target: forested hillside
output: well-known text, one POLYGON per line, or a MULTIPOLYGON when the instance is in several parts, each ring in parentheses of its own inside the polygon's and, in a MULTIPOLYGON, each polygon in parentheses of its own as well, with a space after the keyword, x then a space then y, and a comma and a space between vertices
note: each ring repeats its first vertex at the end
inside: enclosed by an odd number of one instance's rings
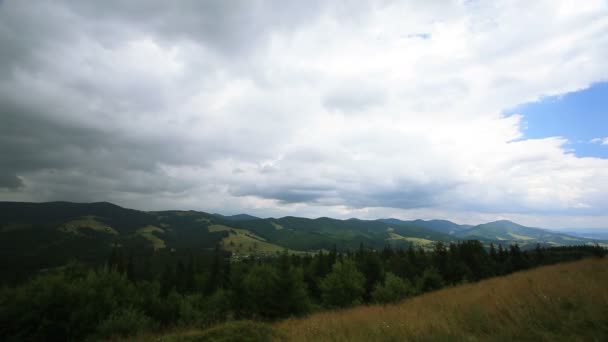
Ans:
MULTIPOLYGON (((62 266, 72 259, 94 266, 103 265, 115 247, 122 247, 141 269, 141 260, 162 260, 173 254, 184 257, 205 258, 218 246, 236 258, 275 255, 285 249, 293 253, 314 253, 336 249, 342 251, 357 249, 361 245, 378 251, 388 245, 394 248, 419 247, 429 251, 438 242, 448 243, 472 239, 480 240, 487 249, 492 244, 506 248, 517 243, 521 249, 532 249, 537 246, 592 245, 608 246, 605 241, 581 238, 518 225, 512 222, 502 221, 474 226, 460 225, 444 220, 424 220, 404 221, 393 219, 371 220, 319 218, 313 219, 295 217, 269 218, 263 219, 244 214, 229 216, 193 211, 162 211, 146 212, 124 208, 110 203, 80 203, 58 202, 38 203, 0 202, 0 283, 15 284, 38 272, 62 266)), ((147 268, 163 267, 161 261, 147 268)))
POLYGON ((104 266, 94 267, 77 262, 39 274, 19 286, 4 288, 0 291, 0 337, 8 341, 39 340, 52 336, 58 340, 81 340, 87 338, 109 338, 193 326, 205 328, 227 321, 249 319, 259 321, 269 321, 303 315, 322 310, 343 308, 362 304, 389 303, 446 287, 506 274, 546 264, 604 255, 606 250, 597 246, 570 246, 522 251, 517 245, 486 249, 478 240, 447 244, 439 242, 430 251, 421 248, 395 249, 388 246, 379 251, 362 246, 356 250, 319 252, 314 254, 290 254, 284 252, 274 256, 252 256, 236 260, 219 248, 206 255, 200 255, 172 252, 135 257, 124 247, 115 247, 104 266))

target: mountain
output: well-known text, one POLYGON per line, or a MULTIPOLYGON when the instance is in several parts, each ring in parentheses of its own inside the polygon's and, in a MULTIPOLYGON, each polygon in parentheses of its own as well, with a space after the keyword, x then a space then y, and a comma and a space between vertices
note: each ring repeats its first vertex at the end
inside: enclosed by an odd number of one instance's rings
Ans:
POLYGON ((538 228, 527 227, 507 220, 502 220, 478 225, 473 227, 456 233, 455 236, 464 239, 481 239, 494 240, 500 243, 517 243, 524 247, 533 244, 539 243, 545 245, 581 245, 593 243, 593 240, 550 231, 538 228))
POLYGON ((124 208, 108 202, 87 203, 53 202, 41 203, 0 202, 0 266, 2 277, 17 278, 39 270, 61 266, 72 259, 97 264, 105 262, 111 253, 114 246, 121 246, 133 254, 158 253, 210 253, 218 245, 237 256, 272 254, 285 249, 301 253, 334 249, 357 249, 362 245, 370 248, 381 249, 388 245, 398 249, 413 246, 429 249, 438 241, 447 243, 468 239, 478 239, 486 245, 493 243, 511 244, 518 243, 524 248, 531 248, 537 243, 548 245, 572 245, 593 244, 594 240, 522 226, 509 221, 498 221, 471 227, 443 220, 424 220, 403 221, 395 219, 369 220, 350 219, 341 220, 324 217, 315 219, 288 216, 280 218, 259 218, 245 214, 226 216, 195 211, 142 211, 124 208))
POLYGON ((450 221, 446 220, 424 220, 416 219, 418 220, 405 221, 393 218, 386 219, 380 219, 380 221, 391 224, 398 225, 412 225, 420 227, 428 228, 441 233, 448 234, 452 234, 468 229, 472 227, 471 225, 460 225, 450 221))
POLYGON ((9 281, 30 275, 36 271, 60 266, 72 259, 94 264, 104 263, 110 255, 114 246, 122 246, 131 254, 160 253, 210 253, 218 244, 237 255, 266 254, 288 249, 295 252, 326 250, 334 248, 345 249, 357 249, 361 244, 378 250, 389 244, 399 248, 414 245, 430 248, 435 241, 451 241, 451 236, 421 227, 404 225, 392 225, 378 221, 350 220, 339 220, 328 218, 313 219, 292 217, 262 219, 244 214, 229 216, 215 215, 202 212, 173 210, 148 212, 124 208, 108 202, 89 203, 51 202, 43 203, 0 202, 0 261, 1 277, 9 281))
POLYGON ((230 233, 221 231, 215 232, 208 229, 210 225, 223 223, 224 221, 209 214, 196 212, 174 211, 147 212, 124 208, 110 203, 80 203, 58 202, 36 203, 0 202, 0 271, 0 280, 9 281, 17 280, 40 270, 61 266, 74 259, 87 263, 100 264, 107 260, 114 246, 123 246, 133 254, 151 253, 155 250, 166 250, 187 249, 210 250, 230 233))
POLYGON ((261 218, 254 216, 246 214, 244 214, 228 215, 228 216, 216 213, 212 215, 214 215, 222 218, 223 219, 230 221, 241 221, 258 220, 261 218))
POLYGON ((312 219, 288 216, 281 218, 272 218, 249 221, 242 221, 230 223, 234 227, 248 230, 269 241, 288 248, 298 250, 307 250, 330 249, 334 247, 341 249, 352 249, 359 248, 360 244, 379 249, 389 244, 398 247, 407 246, 411 244, 420 245, 429 245, 435 241, 449 241, 453 240, 449 235, 440 233, 427 228, 411 225, 395 225, 376 220, 372 221, 351 219, 347 220, 341 220, 329 218, 322 218, 312 219))

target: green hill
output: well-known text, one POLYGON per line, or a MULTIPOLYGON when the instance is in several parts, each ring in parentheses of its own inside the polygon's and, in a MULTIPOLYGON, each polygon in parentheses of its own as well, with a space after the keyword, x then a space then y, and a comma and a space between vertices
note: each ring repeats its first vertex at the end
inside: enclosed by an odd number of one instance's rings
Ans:
POLYGON ((186 253, 212 250, 219 242, 224 249, 239 255, 267 254, 286 249, 294 251, 314 251, 336 247, 340 249, 355 249, 362 245, 379 249, 388 244, 402 247, 422 241, 448 241, 451 237, 424 228, 413 226, 392 226, 381 221, 339 220, 327 218, 312 219, 293 217, 274 219, 260 219, 249 215, 223 216, 194 211, 180 211, 176 210, 147 212, 124 208, 107 202, 91 203, 49 202, 44 203, 0 202, 0 256, 1 282, 13 282, 25 278, 38 271, 61 266, 73 259, 92 264, 105 263, 115 245, 123 247, 131 254, 144 254, 156 251, 182 251, 186 253), (215 226, 224 226, 228 229, 209 229, 215 226), (404 239, 394 239, 394 234, 398 234, 404 239))
POLYGON ((518 243, 524 248, 530 248, 539 243, 548 246, 594 244, 594 240, 576 237, 523 226, 507 221, 500 221, 470 227, 443 220, 429 220, 402 221, 394 219, 372 220, 341 220, 324 217, 315 219, 295 217, 269 218, 263 219, 244 214, 225 216, 195 211, 182 211, 176 210, 147 212, 124 208, 107 202, 91 203, 50 202, 45 203, 0 202, 0 267, 3 271, 1 281, 16 281, 37 271, 60 266, 73 259, 92 264, 105 263, 114 246, 124 247, 131 254, 151 253, 155 251, 179 251, 186 253, 211 250, 220 243, 224 249, 238 255, 267 254, 286 249, 293 251, 313 251, 334 249, 357 249, 362 245, 375 249, 381 249, 388 245, 397 248, 416 246, 429 249, 438 241, 447 243, 468 239, 478 239, 487 246, 491 243, 511 244, 518 243), (218 224, 228 228, 223 230, 214 230, 209 228, 218 224))
POLYGON ((224 221, 206 213, 173 211, 157 212, 146 212, 124 208, 110 203, 74 203, 62 202, 34 203, 0 202, 0 282, 14 282, 29 276, 37 271, 62 266, 72 259, 91 264, 104 263, 110 255, 113 246, 122 246, 136 255, 159 249, 183 249, 210 250, 229 233, 225 232, 209 232, 207 226, 224 221))
POLYGON ((223 215, 216 213, 217 214, 212 214, 219 217, 225 220, 232 221, 241 221, 254 220, 261 219, 259 218, 251 215, 245 214, 227 215, 223 215))
POLYGON ((503 244, 517 243, 523 247, 534 245, 538 243, 544 245, 579 245, 592 244, 597 242, 591 239, 582 238, 549 231, 542 229, 523 226, 507 220, 492 222, 478 225, 469 229, 461 231, 455 234, 456 237, 464 239, 480 239, 493 240, 503 244))
POLYGON ((393 224, 377 220, 372 221, 366 220, 342 220, 327 218, 312 219, 295 217, 276 218, 234 222, 233 226, 252 231, 268 240, 287 248, 301 250, 310 250, 329 249, 335 246, 339 249, 354 249, 359 248, 360 244, 379 249, 389 244, 395 247, 404 247, 410 245, 412 241, 395 239, 391 234, 398 234, 404 237, 446 242, 455 240, 448 235, 426 228, 410 224, 393 224))
POLYGON ((472 227, 471 225, 460 225, 450 221, 446 220, 420 220, 420 219, 409 221, 405 221, 392 218, 387 219, 381 219, 381 221, 395 225, 405 225, 416 226, 426 228, 445 234, 452 234, 468 229, 472 227))

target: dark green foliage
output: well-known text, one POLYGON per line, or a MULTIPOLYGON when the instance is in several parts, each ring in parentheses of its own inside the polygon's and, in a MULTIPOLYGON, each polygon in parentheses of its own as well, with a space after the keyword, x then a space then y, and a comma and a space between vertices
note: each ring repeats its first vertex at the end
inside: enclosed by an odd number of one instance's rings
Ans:
POLYGON ((292 315, 300 315, 310 311, 310 302, 306 287, 303 281, 302 269, 291 265, 294 260, 297 264, 297 259, 291 260, 286 251, 280 255, 278 262, 278 272, 277 291, 275 295, 276 300, 280 302, 279 313, 279 317, 286 317, 292 315))
POLYGON ((110 336, 115 337, 119 336, 122 337, 130 336, 151 329, 153 326, 151 319, 139 310, 131 308, 122 308, 112 313, 103 321, 97 326, 97 332, 99 336, 106 337, 110 336))
POLYGON ((276 266, 269 263, 251 267, 241 279, 235 279, 232 290, 234 300, 237 304, 239 317, 271 319, 293 315, 298 315, 308 312, 310 308, 309 298, 303 281, 301 269, 292 266, 289 256, 285 253, 278 258, 276 266))
POLYGON ((349 260, 335 263, 331 272, 321 281, 320 286, 322 293, 323 303, 328 307, 344 307, 354 305, 361 303, 365 289, 364 285, 366 280, 363 274, 357 270, 355 263, 349 260))
MULTIPOLYGON (((536 266, 593 256, 602 256, 607 252, 598 246, 564 247, 546 249, 539 246, 533 251, 521 250, 518 246, 498 247, 487 251, 478 240, 447 244, 437 244, 432 252, 410 248, 406 250, 387 247, 378 252, 361 245, 356 252, 333 250, 312 255, 290 255, 286 252, 273 256, 231 260, 229 255, 218 249, 204 253, 191 250, 161 251, 146 255, 136 255, 122 247, 109 250, 106 266, 95 268, 87 264, 75 263, 39 274, 20 286, 0 290, 0 339, 5 340, 43 340, 51 336, 58 340, 79 340, 133 335, 146 330, 185 326, 207 327, 232 319, 252 319, 273 320, 306 313, 322 307, 337 308, 372 302, 388 303, 422 292, 435 290, 444 286, 482 279, 536 266)), ((228 336, 241 330, 230 325, 228 336)))
POLYGON ((421 277, 417 278, 417 287, 419 292, 425 292, 435 290, 440 288, 444 286, 444 281, 441 275, 437 269, 433 267, 430 267, 425 270, 421 277))
POLYGON ((372 291, 376 285, 378 283, 383 279, 384 275, 384 266, 379 254, 374 252, 364 251, 360 251, 358 257, 359 270, 362 272, 365 279, 364 288, 363 298, 366 302, 370 301, 372 291))
POLYGON ((202 303, 200 321, 201 326, 208 327, 227 320, 232 310, 229 291, 219 289, 212 295, 204 299, 202 303))
POLYGON ((99 323, 104 321, 122 308, 130 308, 138 306, 138 292, 134 284, 130 283, 125 277, 115 272, 100 271, 96 273, 92 271, 83 276, 71 276, 70 271, 61 273, 45 275, 35 279, 24 286, 7 292, 2 300, 2 308, 0 312, 3 324, 2 336, 8 336, 28 340, 32 339, 37 340, 43 339, 48 336, 53 336, 59 340, 72 339, 79 339, 98 330, 99 323))
POLYGON ((389 272, 386 275, 384 283, 377 284, 372 293, 373 302, 378 303, 386 303, 395 302, 415 294, 416 290, 409 280, 405 280, 389 272))
POLYGON ((245 310, 248 316, 258 316, 262 318, 274 318, 278 317, 281 311, 281 303, 276 301, 275 296, 278 289, 278 275, 275 269, 268 265, 255 265, 243 279, 245 306, 245 310))

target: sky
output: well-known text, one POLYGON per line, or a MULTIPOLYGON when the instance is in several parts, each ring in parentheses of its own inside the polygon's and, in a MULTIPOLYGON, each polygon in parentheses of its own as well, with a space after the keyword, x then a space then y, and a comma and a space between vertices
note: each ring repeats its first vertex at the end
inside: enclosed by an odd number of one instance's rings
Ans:
POLYGON ((573 153, 580 157, 591 157, 608 158, 608 141, 605 136, 608 130, 608 82, 591 84, 588 88, 570 93, 546 98, 539 101, 523 104, 504 113, 508 115, 520 113, 524 115, 524 137, 530 139, 537 139, 552 136, 560 136, 568 139, 567 148, 573 153))
POLYGON ((168 1, 6 0, 0 3, 0 201, 106 201, 141 210, 186 209, 233 214, 242 212, 265 217, 298 216, 372 219, 381 217, 443 219, 471 225, 505 218, 531 226, 551 228, 608 228, 608 1, 541 1, 168 1))

